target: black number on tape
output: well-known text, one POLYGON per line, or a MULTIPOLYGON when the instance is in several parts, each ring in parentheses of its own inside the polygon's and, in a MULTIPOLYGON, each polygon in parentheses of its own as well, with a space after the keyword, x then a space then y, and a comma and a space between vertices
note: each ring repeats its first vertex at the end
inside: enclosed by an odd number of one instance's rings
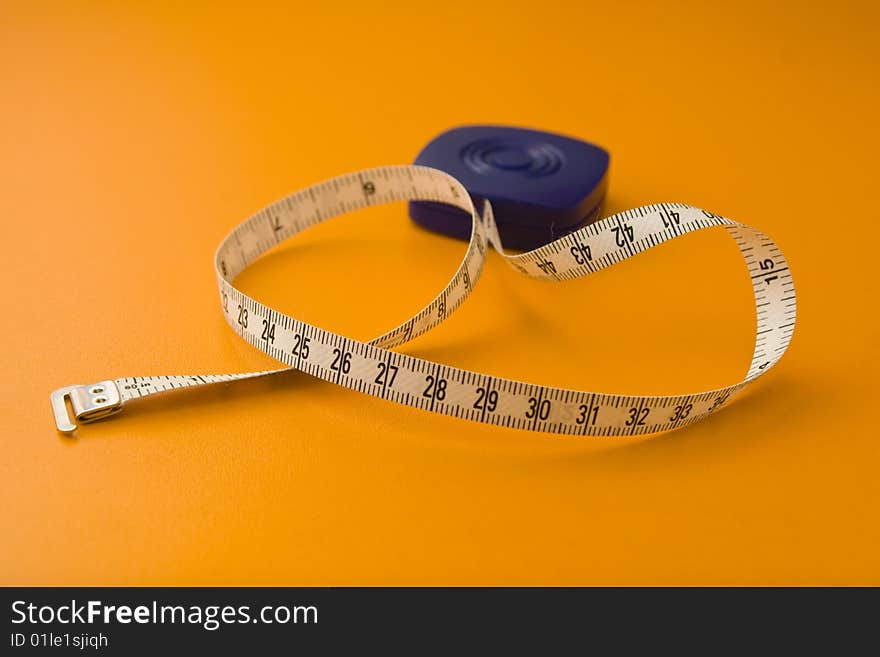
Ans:
POLYGON ((432 375, 428 375, 425 380, 427 385, 423 393, 423 397, 432 398, 438 401, 444 400, 446 396, 447 380, 439 377, 436 378, 432 375))
POLYGON ((274 343, 275 337, 275 323, 270 323, 268 320, 264 319, 262 321, 262 328, 261 339, 268 342, 274 343))
POLYGON ((308 359, 309 355, 309 350, 310 338, 301 334, 294 334, 294 342, 291 353, 295 356, 299 357, 303 359, 308 359))
POLYGON ((644 426, 649 413, 650 409, 646 407, 641 409, 637 407, 633 407, 629 409, 629 415, 625 425, 630 427, 637 426, 644 426))
POLYGON ((337 348, 333 348, 333 354, 334 358, 331 365, 331 370, 337 371, 347 375, 351 369, 351 352, 344 352, 337 348))
POLYGON ((529 408, 525 415, 526 418, 533 419, 546 420, 549 416, 551 408, 551 404, 550 400, 544 399, 539 401, 536 397, 531 397, 529 400, 529 408))
POLYGON ((377 364, 378 373, 373 382, 379 385, 391 387, 393 384, 398 372, 398 366, 388 364, 381 362, 377 364))
POLYGON ((477 398, 473 405, 473 409, 484 410, 489 412, 493 412, 496 410, 499 396, 497 390, 488 390, 482 386, 477 389, 477 398))

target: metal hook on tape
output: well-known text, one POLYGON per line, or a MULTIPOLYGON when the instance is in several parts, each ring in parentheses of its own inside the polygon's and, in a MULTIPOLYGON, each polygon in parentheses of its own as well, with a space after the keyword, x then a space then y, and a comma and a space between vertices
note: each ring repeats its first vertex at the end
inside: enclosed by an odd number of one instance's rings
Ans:
POLYGON ((111 380, 106 380, 94 384, 69 386, 57 389, 51 393, 50 399, 58 432, 73 433, 78 426, 71 420, 66 403, 68 398, 73 409, 75 420, 81 422, 91 422, 109 416, 121 410, 123 402, 115 382, 111 380))

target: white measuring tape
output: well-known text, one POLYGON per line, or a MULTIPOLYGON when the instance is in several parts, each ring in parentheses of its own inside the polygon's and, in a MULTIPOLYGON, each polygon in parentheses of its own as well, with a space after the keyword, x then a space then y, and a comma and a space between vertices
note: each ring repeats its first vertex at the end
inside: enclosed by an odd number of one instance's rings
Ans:
POLYGON ((666 203, 633 209, 598 221, 528 253, 505 255, 489 203, 478 214, 464 186, 443 171, 419 166, 393 166, 365 170, 316 184, 276 202, 244 221, 219 245, 215 258, 222 310, 229 325, 250 344, 288 366, 277 370, 217 375, 127 377, 58 389, 50 395, 57 426, 62 433, 75 431, 64 400, 69 399, 77 421, 96 420, 120 410, 124 402, 171 390, 263 376, 292 368, 363 393, 446 415, 513 428, 564 434, 610 436, 661 432, 690 424, 714 412, 779 361, 789 343, 795 326, 796 300, 789 268, 778 247, 763 232, 689 205, 666 203), (531 277, 554 282, 572 279, 603 269, 680 235, 711 227, 724 227, 738 244, 748 266, 757 308, 756 344, 748 372, 740 382, 715 390, 675 396, 632 396, 578 391, 490 376, 390 351, 443 322, 468 297, 482 270, 490 242, 512 267, 531 277), (460 266, 446 287, 416 315, 371 342, 361 342, 313 326, 265 306, 234 287, 233 279, 257 258, 283 240, 339 214, 382 203, 404 200, 436 201, 456 206, 473 215, 471 238, 460 266))

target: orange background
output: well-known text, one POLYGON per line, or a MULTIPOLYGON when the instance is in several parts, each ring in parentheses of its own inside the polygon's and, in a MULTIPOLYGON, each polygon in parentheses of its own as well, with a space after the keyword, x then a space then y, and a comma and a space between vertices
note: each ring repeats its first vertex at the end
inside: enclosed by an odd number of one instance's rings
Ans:
MULTIPOLYGON (((0 12, 0 201, 4 230, 0 584, 880 584, 876 272, 879 36, 877 3, 539 3, 505 2, 365 3, 272 7, 256 3, 180 9, 179 4, 4 3, 0 12), (647 439, 574 439, 481 426, 387 403, 296 374, 134 402, 112 420, 85 426, 73 440, 55 434, 47 394, 58 386, 129 375, 246 371, 275 365, 234 335, 221 320, 211 262, 218 241, 245 216, 301 186, 360 167, 410 162, 424 142, 450 126, 480 122, 534 126, 594 141, 613 153, 608 212, 657 201, 683 201, 756 225, 776 239, 791 263, 799 299, 799 321, 791 349, 779 365, 726 410, 685 430, 647 439)), ((669 394, 702 390, 739 380, 752 352, 754 311, 745 269, 732 240, 722 231, 688 236, 591 277, 561 286, 526 280, 492 256, 473 296, 449 322, 405 347, 409 353, 509 377, 598 391, 669 394)), ((291 241, 242 275, 240 286, 278 309, 356 337, 371 338, 419 309, 455 270, 464 244, 417 230, 395 204, 340 218, 291 241)))

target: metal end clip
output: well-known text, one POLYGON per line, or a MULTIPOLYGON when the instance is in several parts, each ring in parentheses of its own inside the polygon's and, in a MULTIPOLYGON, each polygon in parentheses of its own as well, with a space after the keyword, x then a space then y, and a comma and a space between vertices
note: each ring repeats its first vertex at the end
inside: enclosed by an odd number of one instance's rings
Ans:
POLYGON ((106 380, 94 384, 70 386, 60 388, 51 393, 50 398, 57 428, 60 433, 73 433, 77 427, 75 423, 71 421, 65 399, 69 398, 76 420, 82 422, 91 422, 108 416, 121 410, 123 403, 118 389, 114 381, 106 380))

